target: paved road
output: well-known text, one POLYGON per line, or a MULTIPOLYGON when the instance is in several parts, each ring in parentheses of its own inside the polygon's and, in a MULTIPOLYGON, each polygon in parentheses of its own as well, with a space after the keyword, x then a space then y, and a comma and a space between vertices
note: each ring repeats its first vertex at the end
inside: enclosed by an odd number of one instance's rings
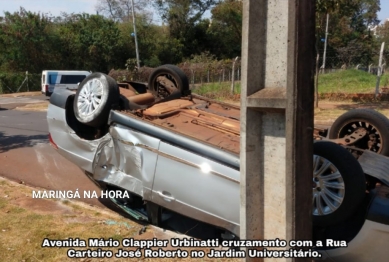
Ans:
POLYGON ((40 96, 36 96, 38 97, 0 97, 0 105, 12 104, 16 103, 21 104, 34 103, 38 103, 47 100, 49 100, 45 98, 40 96))
MULTIPOLYGON (((82 196, 83 196, 82 190, 99 190, 83 173, 80 169, 55 152, 55 149, 51 147, 48 141, 48 128, 46 118, 46 112, 34 112, 10 110, 0 110, 0 175, 16 181, 23 182, 32 186, 52 190, 74 190, 79 189, 82 196)), ((88 203, 100 206, 103 206, 97 199, 83 199, 88 203)))
MULTIPOLYGON (((80 195, 83 196, 83 190, 101 192, 83 173, 78 167, 64 158, 49 144, 48 137, 48 128, 46 118, 46 112, 35 112, 12 110, 4 110, 0 109, 0 176, 35 187, 51 190, 72 190, 79 189, 80 195)), ((197 221, 180 216, 176 214, 170 217, 164 224, 165 228, 170 229, 184 233, 190 233, 192 237, 205 238, 212 238, 218 235, 218 230, 215 228, 197 221)), ((114 206, 108 201, 100 202, 97 198, 87 199, 82 198, 82 201, 101 207, 107 207, 115 211, 124 215, 122 211, 114 206)))
POLYGON ((49 98, 43 95, 38 95, 36 96, 32 96, 12 97, 8 97, 0 96, 0 110, 9 109, 14 109, 14 108, 23 106, 27 104, 41 103, 49 100, 49 98))

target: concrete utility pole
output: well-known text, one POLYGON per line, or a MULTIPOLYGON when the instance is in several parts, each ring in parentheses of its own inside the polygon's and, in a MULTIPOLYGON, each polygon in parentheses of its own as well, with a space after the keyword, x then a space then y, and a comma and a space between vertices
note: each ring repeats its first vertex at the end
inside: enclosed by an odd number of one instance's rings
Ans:
POLYGON ((385 42, 382 42, 380 52, 379 62, 377 74, 376 88, 375 93, 375 98, 377 99, 379 92, 380 79, 383 71, 382 69, 383 69, 382 63, 383 55, 384 50, 385 42))
MULTIPOLYGON (((313 107, 315 48, 315 1, 309 0, 243 0, 242 80, 241 109, 241 142, 240 147, 241 166, 241 198, 240 239, 281 239, 286 240, 297 239, 302 240, 311 239, 313 137, 313 107)), ((246 257, 245 261, 262 261, 267 259, 246 257)), ((276 258, 275 261, 293 261, 288 258, 276 258)), ((310 261, 310 259, 304 258, 298 261, 310 261)))
POLYGON ((235 94, 234 93, 235 81, 235 65, 237 61, 239 58, 239 56, 237 56, 233 62, 232 69, 232 73, 231 88, 231 95, 235 94))
POLYGON ((138 71, 140 68, 140 63, 139 54, 138 45, 137 36, 136 25, 136 21, 134 7, 134 2, 135 1, 131 0, 132 6, 132 13, 133 21, 134 35, 135 41, 136 55, 137 65, 138 71))
POLYGON ((326 22, 326 26, 325 39, 323 55, 323 63, 321 67, 323 69, 323 73, 325 73, 326 59, 326 55, 328 34, 329 15, 327 12, 326 22))

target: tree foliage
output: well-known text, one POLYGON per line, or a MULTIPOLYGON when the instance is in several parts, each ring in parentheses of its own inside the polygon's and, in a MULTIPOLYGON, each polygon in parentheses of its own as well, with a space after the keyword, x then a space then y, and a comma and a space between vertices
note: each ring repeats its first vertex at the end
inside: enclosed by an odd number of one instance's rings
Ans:
POLYGON ((240 56, 241 50, 242 26, 242 1, 232 0, 226 0, 215 6, 212 10, 212 21, 207 32, 209 36, 209 51, 216 55, 217 57, 225 59, 240 56))
MULTIPOLYGON (((96 7, 97 12, 115 21, 130 21, 132 18, 132 4, 131 0, 98 0, 96 7)), ((149 1, 134 0, 134 8, 136 12, 145 13, 146 8, 149 4, 149 1)))
POLYGON ((117 52, 122 48, 120 40, 120 31, 116 23, 99 15, 79 14, 72 14, 65 17, 57 26, 58 32, 60 39, 61 51, 62 55, 59 67, 61 68, 65 67, 70 68, 84 69, 94 71, 107 71, 119 61, 124 63, 125 59, 121 59, 117 52))
POLYGON ((357 63, 368 65, 376 54, 378 50, 377 41, 369 29, 379 24, 377 13, 380 9, 380 0, 317 0, 317 43, 319 52, 321 55, 324 47, 324 42, 320 40, 325 38, 326 19, 326 15, 329 14, 328 56, 342 59, 334 59, 330 61, 335 65, 344 64, 349 65, 357 63))
MULTIPOLYGON (((132 68, 136 56, 134 38, 131 0, 99 0, 96 9, 99 14, 62 14, 58 17, 50 17, 45 14, 30 12, 22 8, 14 13, 5 12, 0 19, 0 70, 10 72, 28 71, 34 73, 38 73, 45 69, 86 70, 108 72, 114 68, 132 68)), ((165 63, 178 64, 184 61, 188 64, 205 64, 194 60, 213 57, 215 70, 219 70, 220 61, 230 61, 241 54, 242 18, 242 0, 135 0, 137 35, 141 65, 155 67, 165 63), (153 22, 153 17, 149 12, 150 2, 162 18, 163 24, 153 22)), ((379 39, 369 30, 378 24, 377 13, 380 9, 380 0, 317 0, 316 22, 317 26, 317 45, 319 54, 323 53, 325 35, 326 15, 330 14, 327 57, 336 57, 337 60, 328 60, 327 65, 353 64, 357 61, 366 65, 376 56, 379 49, 380 41, 389 41, 389 23, 377 28, 379 39)))
POLYGON ((206 27, 208 26, 201 22, 203 14, 213 6, 219 2, 218 0, 156 0, 155 3, 158 10, 160 10, 162 19, 168 24, 169 30, 169 36, 179 42, 183 48, 182 52, 184 57, 188 57, 192 54, 202 52, 198 49, 203 45, 203 41, 207 41, 206 37, 206 27))
POLYGON ((388 50, 389 42, 389 21, 385 21, 384 23, 376 27, 376 32, 377 38, 380 43, 384 42, 385 43, 384 56, 386 61, 386 65, 389 61, 389 48, 388 50))
POLYGON ((55 44, 58 40, 58 35, 56 35, 52 24, 48 18, 41 14, 32 13, 20 7, 20 10, 12 14, 6 11, 2 23, 0 23, 0 49, 2 50, 0 58, 1 68, 5 70, 18 71, 24 71, 37 72, 43 68, 46 68, 52 66, 55 60, 58 59, 58 54, 51 52, 42 52, 42 50, 51 50, 55 48, 55 44))

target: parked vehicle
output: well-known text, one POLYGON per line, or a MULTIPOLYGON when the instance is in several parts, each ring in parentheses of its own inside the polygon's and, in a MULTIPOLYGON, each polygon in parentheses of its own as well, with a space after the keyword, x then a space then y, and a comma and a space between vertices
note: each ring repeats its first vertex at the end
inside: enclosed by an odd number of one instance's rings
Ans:
POLYGON ((77 89, 79 83, 83 81, 91 72, 85 71, 70 71, 50 70, 42 70, 41 88, 41 92, 47 96, 50 96, 55 88, 77 89))
MULTIPOLYGON (((51 97, 47 116, 51 142, 58 152, 85 171, 89 178, 105 190, 127 192, 128 198, 110 198, 113 202, 134 217, 147 220, 156 225, 160 224, 164 210, 170 210, 219 227, 239 237, 240 177, 239 148, 240 112, 238 107, 190 94, 188 80, 180 69, 171 65, 164 65, 153 72, 147 84, 132 82, 118 83, 108 76, 101 73, 90 74, 80 84, 77 92, 64 89, 55 90, 51 97)), ((331 140, 326 142, 327 129, 316 129, 314 134, 313 177, 313 218, 315 239, 340 239, 349 241, 349 247, 340 251, 333 250, 327 245, 322 252, 328 256, 357 261, 355 254, 365 251, 363 240, 382 249, 371 256, 381 256, 385 249, 382 245, 389 240, 389 207, 389 199, 384 197, 389 185, 389 175, 385 172, 389 167, 388 149, 389 143, 389 120, 374 110, 364 110, 358 109, 339 118, 329 132, 331 140), (379 230, 380 238, 369 238, 379 230)))

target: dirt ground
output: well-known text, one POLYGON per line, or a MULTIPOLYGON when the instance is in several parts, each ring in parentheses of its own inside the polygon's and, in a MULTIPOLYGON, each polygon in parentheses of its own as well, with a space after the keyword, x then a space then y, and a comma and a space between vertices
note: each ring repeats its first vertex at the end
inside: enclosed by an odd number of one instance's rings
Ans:
MULTIPOLYGON (((180 249, 189 253, 193 250, 203 250, 206 254, 210 252, 210 248, 171 247, 170 239, 175 238, 182 239, 187 237, 149 225, 143 224, 121 216, 107 209, 94 207, 79 201, 64 199, 55 199, 33 198, 33 191, 44 190, 26 186, 0 177, 0 261, 73 261, 74 259, 68 258, 67 253, 69 249, 82 250, 88 250, 88 238, 99 238, 117 240, 122 243, 123 239, 146 240, 168 240, 167 245, 161 248, 165 251, 172 251, 180 249), (52 240, 59 240, 76 239, 85 240, 87 247, 46 247, 42 246, 45 238, 52 240)), ((239 260, 226 258, 218 259, 210 259, 205 254, 205 258, 195 259, 190 257, 184 258, 147 258, 143 256, 136 260, 147 261, 223 261, 230 262, 239 260)), ((76 261, 122 261, 123 258, 110 257, 97 259, 83 258, 76 261)), ((120 247, 99 247, 103 250, 112 250, 114 255, 119 249, 130 250, 138 250, 134 246, 130 247, 120 247)), ((217 246, 216 250, 223 250, 217 246)), ((96 251, 97 248, 90 248, 96 251)))
POLYGON ((32 91, 30 92, 22 92, 18 93, 4 94, 0 94, 0 97, 16 97, 33 96, 39 96, 43 94, 39 91, 32 91))
POLYGON ((28 111, 47 111, 47 110, 49 103, 48 101, 46 101, 39 103, 29 104, 21 106, 16 107, 15 110, 28 111))
MULTIPOLYGON (((389 118, 389 101, 379 101, 375 102, 367 101, 366 102, 362 101, 361 102, 345 101, 320 100, 317 108, 314 108, 314 117, 315 125, 330 126, 339 116, 348 111, 352 109, 361 108, 367 108, 376 110, 384 115, 389 118)), ((234 101, 229 100, 224 102, 236 105, 240 105, 240 102, 234 101)))
MULTIPOLYGON (((385 115, 389 118, 389 101, 380 101, 374 102, 368 101, 354 102, 349 100, 341 101, 319 100, 319 107, 314 109, 315 115, 315 124, 320 125, 328 126, 332 124, 339 116, 349 110, 357 108, 367 108, 374 109, 380 112, 385 115)), ((17 110, 30 111, 47 111, 49 101, 43 101, 40 103, 35 103, 17 106, 15 109, 17 110)), ((0 97, 27 97, 42 96, 41 92, 24 92, 26 93, 21 93, 0 95, 0 97)), ((226 103, 230 103, 235 105, 239 105, 241 103, 238 101, 227 100, 226 103)))
POLYGON ((331 101, 325 100, 319 102, 319 107, 314 109, 315 111, 315 124, 324 125, 329 125, 334 122, 336 118, 337 118, 344 113, 352 109, 361 108, 365 108, 372 109, 376 110, 384 115, 389 118, 389 101, 367 102, 362 102, 340 101, 331 101))

